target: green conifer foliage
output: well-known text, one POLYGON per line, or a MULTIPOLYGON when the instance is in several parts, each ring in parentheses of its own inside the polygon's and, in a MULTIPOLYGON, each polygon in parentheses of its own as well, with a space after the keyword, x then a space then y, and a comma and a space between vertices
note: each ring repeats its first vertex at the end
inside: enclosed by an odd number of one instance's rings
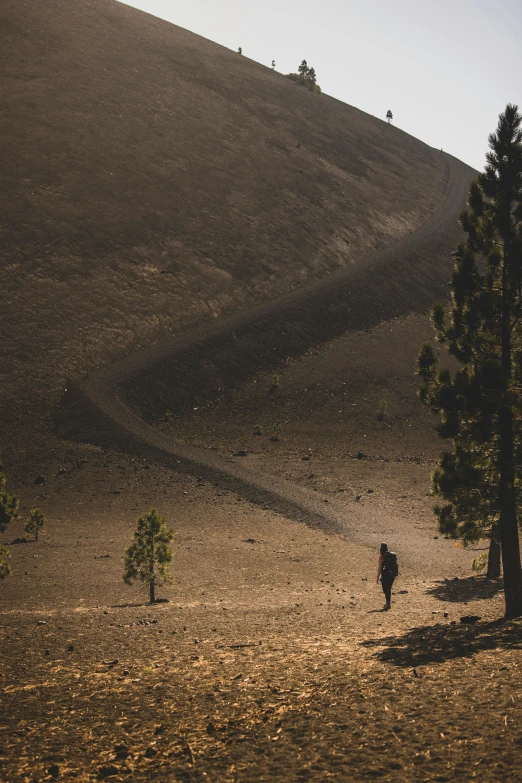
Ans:
POLYGON ((322 90, 316 82, 317 79, 315 70, 313 67, 309 67, 306 60, 303 60, 301 64, 298 68, 298 73, 291 73, 287 74, 287 78, 288 78, 313 92, 320 94, 322 90))
POLYGON ((432 345, 424 344, 417 361, 417 372, 421 379, 419 395, 422 402, 441 417, 438 431, 442 438, 451 440, 453 448, 444 452, 433 475, 434 493, 448 502, 435 508, 441 532, 469 543, 486 536, 491 536, 490 558, 494 558, 500 539, 505 588, 506 617, 522 616, 522 586, 518 526, 521 521, 522 475, 522 148, 521 116, 516 106, 509 104, 500 116, 496 132, 490 135, 486 168, 470 187, 468 208, 459 215, 460 224, 468 237, 455 248, 455 267, 451 285, 452 305, 449 313, 440 305, 434 305, 432 316, 437 339, 461 365, 453 375, 447 368, 441 368, 432 345))
MULTIPOLYGON (((0 533, 3 533, 12 519, 18 516, 18 504, 19 502, 17 497, 9 494, 6 488, 6 477, 4 473, 0 471, 0 533)), ((10 555, 9 550, 4 546, 0 544, 0 580, 11 574, 11 568, 9 563, 10 555)))
POLYGON ((123 580, 129 584, 136 578, 149 585, 150 603, 155 603, 155 586, 169 581, 168 570, 173 554, 170 544, 174 537, 174 531, 166 527, 165 519, 159 515, 156 509, 152 508, 148 513, 139 517, 137 521, 137 529, 134 534, 132 542, 125 552, 123 580))
POLYGON ((6 577, 11 573, 11 569, 9 561, 10 559, 10 554, 8 549, 4 546, 0 544, 0 580, 6 577))
POLYGON ((46 518, 40 508, 35 508, 30 511, 30 518, 25 522, 24 531, 33 537, 35 541, 38 541, 39 533, 44 527, 47 522, 46 518))
POLYGON ((0 471, 0 532, 5 532, 7 526, 14 517, 18 516, 18 498, 15 496, 8 493, 6 489, 6 477, 4 473, 0 471))

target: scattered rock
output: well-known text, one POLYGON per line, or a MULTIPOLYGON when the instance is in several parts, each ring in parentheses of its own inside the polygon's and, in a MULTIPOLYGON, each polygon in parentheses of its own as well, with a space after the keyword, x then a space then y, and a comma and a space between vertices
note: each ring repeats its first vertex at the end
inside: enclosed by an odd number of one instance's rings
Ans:
POLYGON ((374 493, 374 490, 372 489, 368 489, 367 492, 369 494, 374 493))
POLYGON ((355 499, 356 502, 360 501, 360 500, 362 496, 361 495, 357 495, 356 494, 355 499))
POLYGON ((118 775, 120 771, 118 767, 111 764, 106 764, 108 765, 103 765, 98 768, 97 772, 99 779, 104 779, 118 775))
POLYGON ((39 626, 47 624, 46 621, 40 620, 38 620, 37 622, 37 626, 38 624, 39 626))
POLYGON ((246 543, 254 544, 258 542, 253 538, 249 538, 243 541, 246 543))
POLYGON ((47 773, 54 779, 58 778, 60 773, 59 765, 55 764, 51 764, 47 769, 47 773))
POLYGON ((45 650, 44 651, 44 656, 48 656, 50 655, 50 651, 47 649, 45 650))
POLYGON ((107 666, 112 667, 119 663, 119 659, 114 659, 112 660, 103 660, 102 663, 107 666))
POLYGON ((244 457, 248 456, 248 452, 245 450, 237 450, 239 451, 232 452, 232 456, 235 457, 244 457))
POLYGON ((306 455, 302 457, 302 461, 310 461, 310 456, 306 455))
POLYGON ((473 624, 477 622, 481 619, 481 617, 476 615, 469 615, 465 616, 461 616, 459 621, 463 624, 473 624))
POLYGON ((168 603, 169 601, 169 599, 168 598, 160 597, 155 599, 155 603, 168 603))
POLYGON ((46 477, 42 475, 38 475, 35 479, 34 482, 35 485, 42 485, 46 483, 46 477))
POLYGON ((73 652, 74 650, 75 649, 73 644, 71 644, 70 646, 69 644, 68 650, 69 652, 73 652))
POLYGON ((443 615, 446 619, 449 615, 449 613, 448 612, 444 612, 443 615))
POLYGON ((397 592, 399 593, 397 594, 408 594, 408 590, 401 590, 397 592))
POLYGON ((367 454, 361 451, 358 451, 356 454, 356 459, 360 460, 367 459, 367 454))
POLYGON ((23 544, 28 543, 28 539, 24 537, 18 537, 9 543, 11 544, 9 545, 23 544))

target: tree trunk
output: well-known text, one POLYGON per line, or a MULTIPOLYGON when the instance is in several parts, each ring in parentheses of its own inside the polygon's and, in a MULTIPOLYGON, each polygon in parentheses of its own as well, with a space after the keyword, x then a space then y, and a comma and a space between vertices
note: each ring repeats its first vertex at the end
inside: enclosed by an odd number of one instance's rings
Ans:
POLYGON ((522 581, 515 487, 513 414, 509 396, 512 374, 511 349, 511 308, 512 304, 510 258, 510 249, 508 237, 504 241, 501 314, 501 396, 499 408, 499 457, 500 477, 499 486, 501 543, 505 598, 505 618, 522 616, 522 581))
POLYGON ((154 579, 153 577, 149 583, 150 604, 154 604, 155 602, 155 584, 154 579))
POLYGON ((486 577, 486 579, 495 579, 501 576, 501 557, 500 534, 499 525, 497 521, 492 528, 491 535, 488 558, 488 567, 486 577))
POLYGON ((505 617, 510 618, 522 616, 522 580, 517 518, 514 487, 513 452, 513 439, 511 409, 503 402, 501 411, 500 458, 501 545, 505 595, 505 617))

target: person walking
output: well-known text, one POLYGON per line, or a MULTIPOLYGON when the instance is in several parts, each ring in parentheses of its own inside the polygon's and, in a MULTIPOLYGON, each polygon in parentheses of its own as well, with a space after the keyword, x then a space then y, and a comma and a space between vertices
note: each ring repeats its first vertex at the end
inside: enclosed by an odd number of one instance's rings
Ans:
POLYGON ((389 610, 391 607, 391 596, 392 586, 395 578, 398 574, 397 555, 393 552, 389 551, 387 543, 383 542, 380 546, 380 552, 378 566, 377 585, 380 581, 386 600, 384 610, 389 610))

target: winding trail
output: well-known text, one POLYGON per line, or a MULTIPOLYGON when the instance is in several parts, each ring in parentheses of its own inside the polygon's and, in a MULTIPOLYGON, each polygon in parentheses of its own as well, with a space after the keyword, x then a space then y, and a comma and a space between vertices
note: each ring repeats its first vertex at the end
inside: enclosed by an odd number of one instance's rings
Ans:
MULTIPOLYGON (((450 254, 460 235, 456 214, 464 206, 473 170, 453 157, 443 155, 448 174, 446 199, 423 226, 384 250, 367 255, 356 266, 343 269, 313 285, 210 326, 126 358, 90 376, 84 383, 71 382, 56 416, 57 433, 63 436, 136 453, 179 471, 199 475, 217 485, 311 527, 372 547, 382 538, 382 522, 355 508, 348 516, 311 491, 280 478, 250 469, 215 453, 175 442, 146 422, 147 415, 160 404, 173 409, 173 389, 182 389, 174 403, 182 407, 201 382, 201 367, 208 368, 209 361, 223 373, 231 373, 231 383, 262 368, 274 367, 277 362, 350 330, 369 328, 380 322, 412 313, 425 313, 438 295, 444 300, 452 265, 450 254)), ((403 546, 412 565, 418 564, 419 552, 426 543, 426 534, 412 532, 403 546)), ((440 557, 447 551, 447 541, 433 541, 431 545, 440 549, 440 557)), ((386 529, 391 535, 390 521, 386 519, 386 529)))

